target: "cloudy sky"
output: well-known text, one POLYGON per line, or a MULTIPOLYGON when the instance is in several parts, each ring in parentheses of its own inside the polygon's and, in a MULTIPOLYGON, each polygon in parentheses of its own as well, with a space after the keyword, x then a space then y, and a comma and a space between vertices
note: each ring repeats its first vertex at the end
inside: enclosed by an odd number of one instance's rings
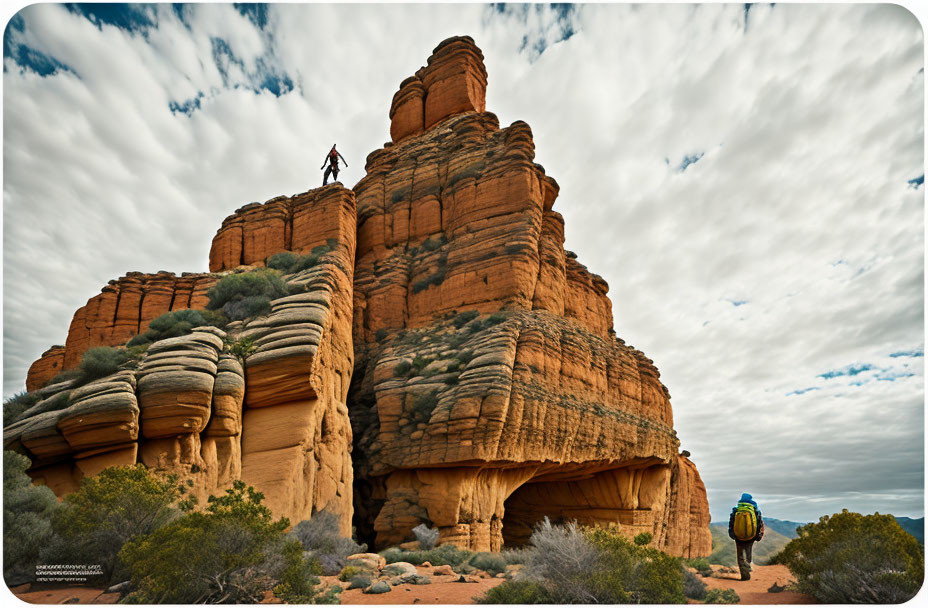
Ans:
POLYGON ((489 76, 487 106, 505 125, 522 118, 534 128, 537 159, 562 185, 556 208, 566 217, 567 248, 610 283, 617 334, 653 358, 671 392, 678 433, 708 486, 713 519, 722 519, 741 491, 752 491, 768 516, 804 521, 845 508, 922 517, 924 485, 924 279, 923 32, 910 12, 893 5, 647 5, 641 6, 331 5, 230 5, 42 6, 24 8, 6 25, 3 62, 3 396, 22 390, 27 366, 50 345, 64 342, 71 314, 110 280, 130 271, 206 271, 210 241, 223 218, 240 205, 318 186, 323 155, 334 141, 350 163, 341 180, 350 186, 363 176, 364 157, 389 139, 388 105, 399 83, 425 62, 435 44, 451 35, 470 34, 484 51, 489 76))

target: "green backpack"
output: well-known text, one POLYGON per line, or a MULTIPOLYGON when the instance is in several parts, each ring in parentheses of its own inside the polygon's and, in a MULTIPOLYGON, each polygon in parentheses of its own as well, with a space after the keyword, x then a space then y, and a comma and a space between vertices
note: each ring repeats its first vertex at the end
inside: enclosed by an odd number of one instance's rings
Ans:
POLYGON ((736 508, 733 525, 733 529, 734 535, 737 540, 744 541, 754 540, 757 533, 757 517, 754 507, 749 503, 743 502, 739 502, 736 508))

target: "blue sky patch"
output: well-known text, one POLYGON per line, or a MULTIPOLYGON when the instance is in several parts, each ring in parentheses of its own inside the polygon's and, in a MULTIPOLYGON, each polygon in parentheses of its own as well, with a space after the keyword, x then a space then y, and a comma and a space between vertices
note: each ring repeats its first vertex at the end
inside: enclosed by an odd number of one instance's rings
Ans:
POLYGON ((873 365, 869 364, 862 364, 858 365, 851 365, 842 369, 829 371, 817 376, 824 379, 830 379, 843 376, 856 376, 862 373, 873 369, 873 365))
POLYGON ((199 92, 197 96, 180 103, 173 101, 169 102, 169 108, 171 112, 175 114, 180 113, 190 116, 193 112, 193 111, 200 108, 201 100, 204 96, 203 92, 199 92))
POLYGON ((268 8, 268 4, 260 3, 233 3, 235 8, 244 16, 251 20, 259 29, 263 29, 267 25, 268 8))
POLYGON ((811 391, 820 390, 820 387, 809 387, 804 389, 799 389, 786 393, 786 396, 801 395, 807 393, 811 391))
POLYGON ((704 156, 704 152, 689 155, 685 155, 677 169, 681 173, 685 171, 690 165, 694 164, 700 160, 704 156))
POLYGON ((103 25, 111 25, 131 32, 138 31, 143 31, 154 25, 150 8, 143 4, 109 3, 65 3, 66 9, 72 13, 81 15, 101 29, 103 25))
POLYGON ((908 184, 915 189, 917 189, 923 184, 924 180, 924 174, 923 174, 915 178, 908 180, 908 184))
POLYGON ((923 357, 924 355, 923 349, 911 349, 913 350, 902 351, 898 351, 890 354, 889 356, 893 358, 906 357, 923 357))

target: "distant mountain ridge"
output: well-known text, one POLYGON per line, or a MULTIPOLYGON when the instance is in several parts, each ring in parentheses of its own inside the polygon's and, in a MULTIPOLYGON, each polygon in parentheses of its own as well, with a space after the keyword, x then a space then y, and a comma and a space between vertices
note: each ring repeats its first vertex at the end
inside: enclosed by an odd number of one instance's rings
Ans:
MULTIPOLYGON (((764 516, 763 520, 766 528, 773 530, 786 537, 792 539, 797 537, 796 528, 810 522, 798 522, 786 520, 781 520, 764 516)), ((925 517, 915 519, 907 517, 894 516, 896 520, 902 528, 916 538, 920 544, 924 542, 925 517)), ((710 526, 719 526, 727 532, 727 522, 713 522, 710 526)))

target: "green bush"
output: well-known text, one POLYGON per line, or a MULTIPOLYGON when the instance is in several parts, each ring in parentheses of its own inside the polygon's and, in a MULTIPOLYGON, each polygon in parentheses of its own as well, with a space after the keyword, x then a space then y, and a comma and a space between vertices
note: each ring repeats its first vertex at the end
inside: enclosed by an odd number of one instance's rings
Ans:
POLYGON ((457 314, 452 322, 454 326, 459 329, 474 319, 478 317, 480 313, 474 309, 469 311, 465 311, 457 314))
POLYGON ((81 370, 76 367, 71 369, 63 371, 58 374, 44 386, 50 386, 67 381, 78 380, 81 378, 82 374, 81 370))
POLYGON ((104 582, 125 575, 123 567, 118 558, 120 550, 127 541, 155 531, 178 515, 178 510, 173 505, 180 499, 181 492, 175 476, 158 477, 141 464, 131 466, 109 467, 96 476, 84 478, 79 489, 65 497, 53 520, 53 527, 59 542, 47 548, 42 557, 46 563, 74 563, 97 564, 102 565, 104 582))
POLYGON ((809 594, 824 603, 903 603, 915 596, 922 584, 924 576, 924 552, 917 540, 901 528, 892 515, 863 515, 845 510, 840 513, 820 518, 819 522, 807 524, 797 529, 798 537, 790 541, 776 558, 778 562, 787 565, 797 579, 799 591, 809 594))
POLYGON ((270 301, 290 295, 290 291, 278 272, 272 269, 261 269, 255 271, 226 275, 208 291, 209 300, 207 310, 221 310, 230 321, 242 320, 270 313, 270 301))
POLYGON ((223 341, 224 343, 224 352, 231 354, 244 364, 247 359, 256 349, 255 339, 247 336, 243 336, 236 338, 226 336, 223 341))
POLYGON ((408 374, 412 367, 409 361, 403 360, 398 363, 394 368, 394 376, 404 376, 408 374))
POLYGON ((39 402, 39 395, 35 392, 21 392, 6 400, 3 405, 3 426, 5 427, 11 424, 24 412, 39 402))
POLYGON ((326 245, 320 245, 313 248, 309 254, 305 255, 301 255, 288 251, 275 254, 266 259, 266 267, 280 272, 286 274, 292 274, 315 267, 320 261, 323 256, 333 249, 337 241, 330 239, 326 245))
POLYGON ((358 544, 351 539, 339 535, 339 516, 326 510, 322 510, 312 515, 311 519, 302 521, 294 527, 289 534, 300 542, 305 551, 310 552, 318 563, 322 574, 329 575, 337 575, 345 566, 346 558, 351 555, 366 551, 366 545, 358 544))
POLYGON ((645 546, 650 544, 653 539, 653 534, 649 532, 644 532, 635 536, 633 540, 634 544, 638 546, 645 546))
POLYGON ((526 580, 510 580, 488 590, 484 596, 476 599, 476 603, 481 604, 551 604, 558 603, 551 595, 547 588, 538 582, 526 580))
POLYGON ((361 573, 362 571, 361 569, 355 566, 345 566, 338 574, 338 580, 345 582, 349 581, 355 576, 361 573))
POLYGON ((151 533, 131 540, 122 549, 120 556, 130 569, 133 592, 129 599, 136 603, 258 603, 271 588, 285 601, 296 603, 320 603, 326 596, 335 597, 331 591, 319 597, 314 587, 319 581, 314 575, 317 565, 303 554, 303 549, 299 541, 287 539, 284 533, 290 522, 284 517, 275 522, 269 509, 261 503, 263 495, 241 481, 235 481, 232 488, 220 497, 210 496, 206 511, 188 513, 151 533))
POLYGON ((54 543, 54 532, 52 526, 52 520, 60 505, 53 492, 47 487, 34 485, 31 478, 24 472, 32 465, 27 456, 11 451, 5 451, 3 457, 3 575, 8 585, 13 586, 32 581, 42 548, 54 543))
POLYGON ((417 419, 428 419, 431 414, 434 410, 438 403, 439 397, 439 390, 434 388, 431 392, 419 394, 415 397, 413 403, 413 413, 417 419))
POLYGON ((379 328, 375 334, 375 338, 377 342, 381 342, 385 340, 388 334, 387 329, 383 328, 379 328))
POLYGON ((298 261, 300 256, 293 252, 287 251, 271 255, 266 261, 266 267, 283 272, 289 272, 290 268, 295 266, 298 261))
POLYGON ((728 588, 729 589, 711 589, 706 592, 704 603, 709 604, 737 604, 740 602, 740 598, 736 592, 732 589, 728 588))
POLYGON ((89 349, 83 354, 79 367, 81 371, 81 379, 84 383, 110 375, 116 372, 128 359, 128 354, 125 349, 102 346, 89 349))
POLYGON ((460 549, 453 545, 446 544, 429 550, 407 551, 397 548, 391 548, 381 552, 387 563, 406 562, 416 565, 420 565, 427 560, 434 566, 441 565, 449 565, 453 567, 458 567, 467 562, 473 554, 471 551, 460 549))
POLYGON ((691 559, 685 563, 696 570, 704 577, 710 576, 713 572, 709 560, 703 557, 691 559))
POLYGON ((471 566, 477 569, 488 573, 495 576, 495 575, 506 571, 507 562, 497 553, 480 552, 474 555, 468 562, 471 566))
POLYGON ((686 598, 700 600, 705 599, 707 591, 707 586, 698 575, 685 568, 684 571, 684 584, 683 591, 686 598))
POLYGON ((204 326, 224 327, 228 321, 221 311, 189 309, 182 309, 169 312, 161 315, 149 323, 149 328, 144 332, 130 339, 127 344, 129 348, 145 346, 157 341, 189 334, 193 328, 204 326))

